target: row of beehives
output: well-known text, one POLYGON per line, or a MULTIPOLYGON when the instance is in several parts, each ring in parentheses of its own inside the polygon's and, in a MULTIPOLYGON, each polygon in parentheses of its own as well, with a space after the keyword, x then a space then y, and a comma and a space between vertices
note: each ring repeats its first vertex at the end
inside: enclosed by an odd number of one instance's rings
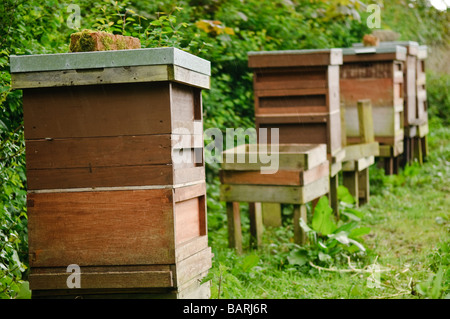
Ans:
MULTIPOLYGON (((205 170, 203 155, 201 90, 210 88, 210 62, 173 48, 20 56, 11 56, 12 88, 23 90, 24 121, 27 169, 30 284, 34 297, 199 297, 209 297, 209 283, 200 284, 211 266, 212 256, 207 237, 205 170), (190 161, 176 162, 173 155, 180 150, 190 161), (66 273, 69 265, 79 265, 79 274, 66 273)), ((392 51, 377 47, 381 52, 349 55, 363 60, 360 68, 344 70, 346 55, 340 50, 259 53, 250 56, 250 65, 255 68, 256 127, 279 127, 281 141, 279 171, 275 174, 259 174, 258 170, 227 170, 228 163, 224 163, 222 194, 227 202, 230 226, 230 242, 239 242, 238 201, 251 201, 252 230, 259 241, 262 228, 260 203, 272 202, 275 210, 283 202, 295 204, 295 226, 306 213, 304 204, 328 192, 336 206, 337 173, 342 170, 351 177, 358 170, 358 184, 367 186, 368 176, 359 173, 373 163, 373 155, 397 156, 401 149, 403 118, 401 75, 406 54, 404 49, 397 47, 392 51), (346 132, 351 132, 351 125, 358 116, 364 129, 360 135, 360 126, 354 129, 359 140, 352 141, 345 135, 349 145, 342 147, 340 101, 344 88, 343 81, 351 80, 361 73, 366 85, 349 84, 359 93, 353 97, 353 111, 344 112, 354 120, 346 120, 346 132), (374 118, 372 130, 369 122, 372 108, 374 118), (386 149, 377 148, 378 143, 387 145, 386 149), (377 130, 385 132, 377 138, 377 130), (379 108, 384 113, 374 115, 379 108)), ((304 234, 296 231, 297 240, 301 241, 304 234)))
MULTIPOLYGON (((369 168, 378 157, 384 163, 386 174, 396 173, 400 164, 410 163, 414 160, 422 161, 426 153, 426 136, 428 132, 424 61, 426 57, 426 47, 413 42, 383 42, 377 47, 364 47, 356 43, 353 48, 340 49, 249 52, 249 65, 254 71, 255 119, 257 131, 261 128, 279 129, 280 157, 280 170, 273 175, 264 175, 258 171, 264 164, 236 163, 224 163, 221 175, 221 198, 227 202, 230 246, 242 251, 239 202, 250 202, 252 238, 259 244, 263 224, 275 226, 281 225, 281 204, 294 204, 294 224, 296 241, 303 244, 305 236, 298 224, 299 218, 306 220, 305 204, 328 193, 334 213, 339 216, 337 195, 338 173, 342 170, 343 182, 353 196, 357 205, 369 201, 369 168)), ((249 146, 236 148, 227 152, 249 153, 249 146)))

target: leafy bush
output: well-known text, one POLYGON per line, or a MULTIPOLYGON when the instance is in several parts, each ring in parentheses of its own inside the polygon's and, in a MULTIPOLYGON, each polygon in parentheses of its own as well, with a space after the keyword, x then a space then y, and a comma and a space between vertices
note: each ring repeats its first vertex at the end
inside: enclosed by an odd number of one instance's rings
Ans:
POLYGON ((450 74, 434 74, 428 71, 427 76, 427 87, 428 105, 429 117, 433 118, 434 117, 440 118, 442 121, 444 126, 450 126, 450 74))

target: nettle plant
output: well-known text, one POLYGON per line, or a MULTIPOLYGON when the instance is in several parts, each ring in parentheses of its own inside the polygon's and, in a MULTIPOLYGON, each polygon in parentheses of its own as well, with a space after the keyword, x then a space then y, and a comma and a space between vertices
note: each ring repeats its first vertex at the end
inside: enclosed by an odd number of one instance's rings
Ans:
POLYGON ((307 225, 303 220, 300 220, 300 226, 308 234, 309 244, 305 246, 293 249, 287 258, 290 265, 302 266, 308 264, 313 267, 317 265, 330 265, 350 262, 350 258, 361 259, 367 255, 362 237, 370 233, 370 228, 361 226, 362 213, 354 208, 354 200, 347 189, 341 185, 338 190, 338 196, 341 204, 340 213, 341 217, 338 223, 335 220, 332 209, 329 205, 328 198, 324 196, 320 198, 314 210, 311 225, 307 225))

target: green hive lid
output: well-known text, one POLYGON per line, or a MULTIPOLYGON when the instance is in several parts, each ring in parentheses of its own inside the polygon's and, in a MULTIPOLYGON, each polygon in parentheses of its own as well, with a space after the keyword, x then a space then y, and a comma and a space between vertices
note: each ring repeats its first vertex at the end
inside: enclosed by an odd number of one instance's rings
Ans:
POLYGON ((211 76, 210 62, 201 58, 181 50, 171 47, 165 48, 150 48, 126 50, 85 52, 71 53, 47 54, 32 55, 10 56, 10 65, 11 73, 39 72, 46 71, 58 71, 76 69, 84 69, 107 68, 132 66, 165 65, 175 65, 200 73, 211 76))

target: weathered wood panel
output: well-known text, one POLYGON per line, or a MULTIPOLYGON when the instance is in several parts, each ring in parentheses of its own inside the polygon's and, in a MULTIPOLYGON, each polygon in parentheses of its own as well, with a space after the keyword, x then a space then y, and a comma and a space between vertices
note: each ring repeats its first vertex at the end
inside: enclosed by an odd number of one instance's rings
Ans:
POLYGON ((30 140, 26 141, 26 147, 27 169, 83 168, 102 167, 147 165, 166 164, 171 164, 172 160, 171 151, 171 135, 145 135, 143 136, 92 137, 88 138, 54 139, 50 140, 30 140))
POLYGON ((175 203, 175 236, 176 240, 175 244, 178 245, 184 242, 199 236, 205 231, 200 228, 200 219, 203 219, 205 212, 203 207, 201 207, 201 199, 196 197, 196 198, 189 199, 175 203))
POLYGON ((47 87, 77 86, 86 85, 99 85, 123 83, 135 83, 148 82, 171 81, 206 89, 210 89, 210 76, 178 66, 168 65, 151 65, 149 66, 137 66, 104 68, 77 69, 54 71, 16 73, 12 74, 12 85, 14 89, 42 88, 47 87))
POLYGON ((181 183, 204 179, 204 174, 192 175, 188 177, 179 177, 180 173, 174 172, 172 165, 149 165, 145 166, 100 167, 49 169, 39 169, 27 170, 27 186, 28 190, 38 190, 80 188, 115 187, 126 186, 165 185, 181 183))
POLYGON ((208 247, 179 262, 173 266, 174 279, 175 287, 183 286, 183 285, 196 277, 200 274, 205 272, 211 268, 212 264, 212 256, 211 249, 212 248, 208 247))
POLYGON ((228 202, 260 202, 275 203, 298 204, 303 204, 308 202, 329 192, 329 180, 328 176, 319 179, 314 182, 304 186, 295 186, 261 185, 237 185, 223 184, 220 186, 221 192, 221 200, 228 202))
POLYGON ((300 186, 308 184, 316 180, 329 174, 329 164, 328 161, 308 170, 280 170, 273 174, 262 174, 258 171, 241 171, 221 170, 220 174, 221 184, 236 184, 259 185, 296 185, 300 186))
MULTIPOLYGON (((82 289, 118 289, 122 288, 173 287, 172 271, 168 269, 164 271, 160 270, 123 271, 117 270, 109 273, 106 269, 95 272, 85 272, 85 269, 81 269, 80 284, 82 289)), ((30 276, 30 289, 35 290, 51 290, 68 289, 66 281, 70 274, 63 270, 59 272, 49 273, 32 273, 30 276)))
POLYGON ((34 139, 80 137, 98 137, 130 135, 162 134, 171 133, 171 122, 169 86, 169 82, 158 82, 154 83, 132 83, 86 86, 32 89, 24 90, 24 115, 25 139, 34 139))
POLYGON ((173 201, 172 190, 168 189, 95 192, 49 193, 28 194, 28 216, 30 267, 54 267, 61 266, 66 267, 70 264, 76 264, 80 266, 97 265, 169 264, 174 262, 175 255, 173 208, 173 201))
POLYGON ((338 49, 330 49, 319 53, 320 50, 314 50, 317 51, 308 53, 307 50, 289 51, 278 51, 265 53, 265 52, 254 54, 250 51, 249 56, 249 61, 248 66, 251 68, 276 67, 314 66, 342 64, 342 50, 338 49))
POLYGON ((255 144, 251 145, 247 144, 236 147, 223 152, 223 160, 222 169, 227 170, 253 170, 260 171, 262 167, 268 167, 271 163, 265 163, 264 155, 271 156, 270 160, 273 161, 272 165, 277 165, 278 170, 288 170, 303 169, 308 170, 323 163, 327 160, 326 145, 324 144, 319 145, 315 144, 294 144, 280 144, 276 145, 278 149, 278 154, 274 150, 275 145, 263 144, 255 144))

